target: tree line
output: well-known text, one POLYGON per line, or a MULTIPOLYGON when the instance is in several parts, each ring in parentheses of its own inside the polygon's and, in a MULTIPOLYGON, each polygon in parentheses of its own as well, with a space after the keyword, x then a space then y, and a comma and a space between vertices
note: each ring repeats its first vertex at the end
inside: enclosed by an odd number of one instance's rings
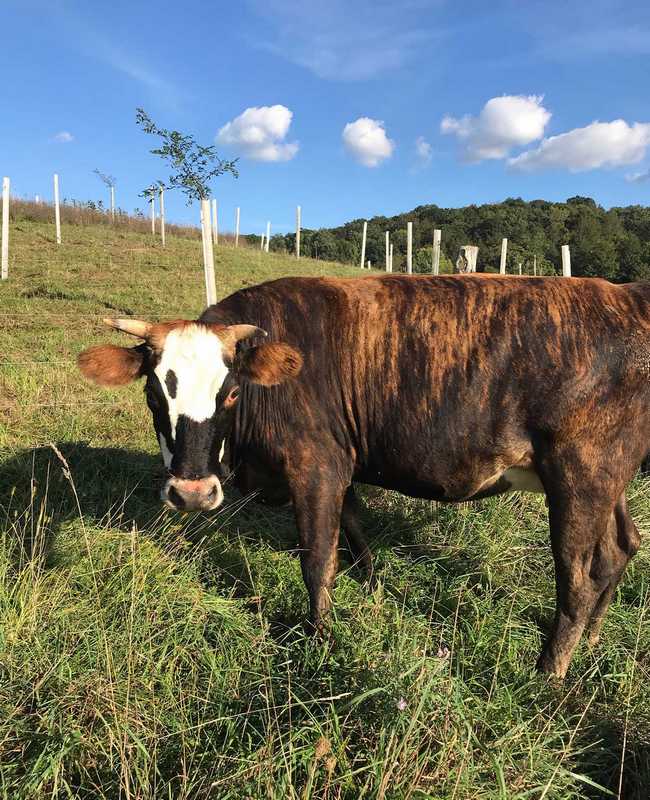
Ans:
MULTIPOLYGON (((385 232, 389 230, 394 249, 394 271, 405 271, 407 221, 413 221, 413 271, 430 273, 433 229, 442 229, 441 272, 451 272, 460 247, 465 244, 479 245, 478 271, 498 271, 502 237, 508 238, 508 273, 518 273, 520 263, 524 274, 532 274, 534 260, 539 274, 561 274, 560 246, 569 243, 571 250, 572 274, 578 276, 598 276, 614 281, 650 280, 650 208, 638 205, 605 209, 589 197, 575 196, 564 202, 533 201, 511 198, 496 204, 472 205, 456 209, 427 205, 418 207, 409 212, 391 217, 380 216, 368 220, 366 256, 377 268, 385 264, 385 232)), ((357 219, 338 227, 315 230, 303 229, 301 233, 301 253, 307 257, 356 264, 360 262, 363 220, 357 219)), ((295 252, 295 233, 271 236, 270 249, 277 252, 295 252)), ((259 245, 260 236, 248 236, 250 243, 259 245)))

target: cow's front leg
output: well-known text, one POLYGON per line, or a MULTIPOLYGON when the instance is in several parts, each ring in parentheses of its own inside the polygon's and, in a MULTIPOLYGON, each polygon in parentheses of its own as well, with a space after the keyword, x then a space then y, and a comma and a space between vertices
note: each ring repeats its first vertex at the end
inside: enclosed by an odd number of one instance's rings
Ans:
POLYGON ((294 492, 294 506, 301 550, 300 555, 303 578, 309 595, 310 611, 308 629, 321 633, 332 602, 332 593, 338 565, 338 549, 341 513, 345 488, 326 479, 318 479, 307 488, 304 481, 294 492))

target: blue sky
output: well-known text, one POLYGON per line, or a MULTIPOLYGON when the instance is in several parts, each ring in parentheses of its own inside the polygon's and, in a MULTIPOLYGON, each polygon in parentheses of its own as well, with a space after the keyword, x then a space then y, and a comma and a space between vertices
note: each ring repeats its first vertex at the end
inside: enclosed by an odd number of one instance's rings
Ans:
MULTIPOLYGON (((138 194, 145 185, 168 174, 163 164, 148 152, 155 143, 135 126, 135 106, 143 106, 159 125, 193 133, 202 144, 215 143, 224 156, 239 157, 240 179, 225 176, 213 183, 223 228, 232 228, 235 206, 241 206, 243 232, 261 232, 269 218, 275 232, 292 229, 296 204, 302 204, 304 227, 332 226, 350 219, 397 213, 425 203, 452 206, 498 201, 510 196, 559 200, 577 194, 589 195, 606 206, 649 202, 650 194, 650 2, 638 0, 447 2, 439 0, 327 2, 276 0, 242 0, 238 3, 155 3, 4 0, 0 6, 0 66, 6 79, 0 90, 0 174, 10 175, 15 195, 52 197, 52 172, 59 172, 64 197, 96 200, 105 194, 93 168, 115 175, 118 204, 128 210, 144 205, 138 194)), ((199 210, 187 207, 181 194, 166 197, 168 218, 195 223, 199 210)))

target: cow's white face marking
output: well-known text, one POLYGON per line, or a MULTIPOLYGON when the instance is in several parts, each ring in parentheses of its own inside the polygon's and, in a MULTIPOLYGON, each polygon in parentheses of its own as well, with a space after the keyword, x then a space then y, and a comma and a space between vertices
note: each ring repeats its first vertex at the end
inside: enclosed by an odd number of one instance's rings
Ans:
POLYGON ((160 361, 154 370, 167 400, 172 437, 175 439, 178 418, 183 415, 196 422, 202 422, 214 416, 216 397, 228 374, 228 370, 224 362, 222 342, 215 333, 200 325, 189 325, 182 328, 172 330, 166 337, 160 361), (171 391, 166 379, 170 370, 175 377, 174 392, 171 391))
POLYGON ((173 456, 168 446, 165 438, 163 434, 161 433, 158 438, 163 459, 166 468, 170 469, 173 456))

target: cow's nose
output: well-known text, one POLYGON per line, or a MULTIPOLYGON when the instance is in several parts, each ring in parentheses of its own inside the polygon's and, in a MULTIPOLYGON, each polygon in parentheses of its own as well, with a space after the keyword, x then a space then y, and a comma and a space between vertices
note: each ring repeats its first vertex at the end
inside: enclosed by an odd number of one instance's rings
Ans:
POLYGON ((212 475, 201 479, 191 480, 174 477, 169 478, 162 491, 162 499, 170 507, 176 510, 189 512, 194 511, 210 511, 216 509, 223 501, 223 492, 217 476, 212 475))

